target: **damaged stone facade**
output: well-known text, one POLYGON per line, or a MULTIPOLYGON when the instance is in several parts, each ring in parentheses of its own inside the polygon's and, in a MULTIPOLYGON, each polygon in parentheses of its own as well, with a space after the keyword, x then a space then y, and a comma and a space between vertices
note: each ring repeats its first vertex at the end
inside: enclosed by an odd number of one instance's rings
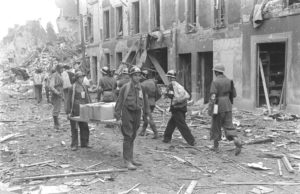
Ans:
MULTIPOLYGON (((250 0, 104 0, 100 1, 90 0, 88 9, 92 19, 93 42, 87 44, 88 56, 90 56, 92 77, 95 82, 100 76, 99 70, 103 66, 108 65, 112 68, 117 68, 120 63, 129 50, 134 51, 139 48, 131 48, 137 40, 145 40, 148 34, 159 39, 150 43, 148 50, 159 62, 165 72, 171 69, 176 69, 178 73, 178 79, 192 95, 194 101, 203 98, 206 103, 208 101, 210 84, 214 77, 212 71, 213 65, 221 63, 226 66, 226 75, 234 80, 238 96, 234 102, 239 108, 251 109, 261 106, 262 100, 259 96, 263 95, 260 87, 259 60, 258 48, 266 49, 262 51, 271 57, 275 51, 269 43, 285 43, 281 55, 284 56, 283 69, 277 70, 271 65, 270 75, 266 74, 269 86, 268 91, 270 95, 272 87, 281 85, 276 91, 283 91, 281 97, 283 105, 289 110, 295 112, 300 111, 300 89, 298 77, 300 58, 300 26, 295 24, 300 21, 298 1, 277 1, 281 4, 269 4, 264 15, 263 23, 258 28, 254 28, 251 18, 254 6, 262 1, 250 0), (282 82, 274 85, 271 74, 278 74, 275 81, 282 82), (283 79, 278 77, 283 74, 283 79)), ((140 54, 136 59, 131 61, 133 65, 139 60, 140 54)))

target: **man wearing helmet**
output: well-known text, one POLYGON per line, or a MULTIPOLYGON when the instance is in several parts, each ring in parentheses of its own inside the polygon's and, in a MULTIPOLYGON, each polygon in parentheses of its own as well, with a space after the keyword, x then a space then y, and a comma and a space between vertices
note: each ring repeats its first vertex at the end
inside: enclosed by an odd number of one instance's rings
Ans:
POLYGON ((168 143, 172 140, 172 135, 176 127, 178 128, 181 134, 186 141, 189 145, 194 146, 195 144, 195 139, 186 123, 185 119, 185 115, 187 111, 187 101, 189 97, 189 95, 186 91, 183 86, 182 86, 177 82, 176 81, 176 73, 174 70, 170 70, 167 74, 170 83, 167 89, 167 93, 166 96, 171 99, 170 113, 171 111, 172 115, 168 123, 166 129, 164 133, 164 137, 163 141, 164 143, 168 143), (179 95, 178 96, 180 90, 180 94, 182 94, 185 96, 179 95), (181 97, 179 100, 179 96, 181 97))
POLYGON ((127 67, 123 68, 123 69, 119 78, 117 82, 117 88, 116 93, 118 97, 121 87, 130 81, 130 76, 128 74, 128 68, 127 67))
MULTIPOLYGON (((83 85, 84 74, 80 71, 77 71, 75 74, 74 83, 71 88, 69 88, 68 94, 67 98, 68 98, 67 102, 68 102, 66 110, 70 117, 71 116, 79 116, 80 114, 80 105, 90 103, 91 101, 88 91, 87 86, 83 85)), ((87 122, 78 122, 78 124, 80 131, 80 143, 82 148, 90 148, 89 143, 89 127, 87 122)), ((71 130, 71 138, 72 136, 71 145, 71 150, 75 152, 78 148, 78 130, 77 126, 76 121, 70 120, 71 130)))
POLYGON ((136 170, 136 166, 140 166, 141 164, 133 160, 133 156, 134 140, 135 140, 137 131, 140 125, 140 121, 142 110, 147 117, 149 115, 148 98, 146 92, 140 83, 141 75, 141 69, 135 66, 130 69, 130 78, 131 76, 130 82, 126 83, 120 90, 120 94, 117 100, 115 108, 115 117, 120 124, 122 133, 124 138, 123 141, 123 156, 126 167, 130 170, 136 170))
POLYGON ((61 74, 63 70, 63 68, 61 64, 58 64, 55 69, 56 69, 56 72, 51 76, 50 85, 50 89, 52 92, 52 97, 51 101, 53 105, 53 109, 52 113, 54 122, 54 128, 57 130, 59 130, 59 126, 60 128, 58 117, 60 113, 61 106, 63 95, 63 80, 61 76, 61 74))
POLYGON ((144 79, 141 84, 145 89, 147 93, 148 97, 148 101, 150 109, 150 112, 149 117, 146 117, 146 115, 143 115, 143 121, 144 121, 142 130, 139 134, 140 136, 144 136, 148 125, 149 122, 150 124, 150 126, 153 131, 154 134, 153 139, 157 139, 158 138, 158 134, 155 123, 154 123, 153 119, 152 114, 154 110, 156 102, 161 96, 160 90, 158 88, 156 84, 154 79, 150 79, 149 77, 149 73, 147 70, 143 70, 142 73, 144 79))
POLYGON ((214 114, 211 114, 212 118, 212 124, 210 134, 210 139, 214 141, 214 145, 213 150, 218 152, 219 141, 221 140, 222 134, 221 128, 223 127, 225 134, 226 138, 230 141, 234 141, 235 147, 236 145, 235 155, 239 155, 241 151, 242 146, 240 141, 237 136, 237 134, 232 122, 232 108, 233 98, 236 97, 236 91, 234 87, 233 81, 229 79, 224 75, 225 69, 224 65, 219 64, 214 66, 213 70, 217 78, 212 82, 210 91, 211 99, 211 103, 218 105, 218 110, 215 111, 214 114))
POLYGON ((101 69, 102 75, 103 76, 99 79, 97 87, 98 92, 97 99, 98 101, 109 102, 114 102, 116 99, 115 92, 117 85, 117 84, 114 78, 110 76, 110 71, 108 67, 106 66, 105 66, 101 69), (101 96, 102 94, 102 98, 101 100, 101 96))

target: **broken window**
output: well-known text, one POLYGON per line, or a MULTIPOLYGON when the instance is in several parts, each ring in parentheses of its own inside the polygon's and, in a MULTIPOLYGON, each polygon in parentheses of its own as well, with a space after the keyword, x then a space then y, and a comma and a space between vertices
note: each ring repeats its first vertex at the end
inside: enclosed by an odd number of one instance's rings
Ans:
POLYGON ((118 7, 116 9, 116 27, 117 31, 116 29, 117 34, 115 35, 120 36, 124 35, 123 34, 123 11, 122 6, 118 7))
POLYGON ((225 27, 225 1, 223 0, 214 0, 214 19, 215 23, 214 24, 216 29, 225 27))
POLYGON ((103 17, 104 21, 104 37, 105 39, 109 39, 110 37, 110 23, 109 14, 109 10, 105 11, 104 11, 103 17))
POLYGON ((133 17, 133 33, 136 34, 140 32, 140 23, 139 25, 140 19, 140 14, 139 16, 140 10, 139 5, 139 1, 135 2, 132 3, 133 17))
POLYGON ((154 14, 154 30, 159 30, 160 28, 160 0, 153 0, 154 14))
POLYGON ((108 67, 110 67, 110 54, 109 53, 105 53, 106 65, 108 67))
POLYGON ((93 34, 92 19, 92 15, 89 15, 87 18, 86 26, 85 27, 86 37, 85 37, 87 42, 92 43, 94 42, 93 34))
POLYGON ((188 20, 189 24, 193 25, 194 27, 196 24, 196 15, 197 17, 196 10, 196 0, 188 0, 188 20))

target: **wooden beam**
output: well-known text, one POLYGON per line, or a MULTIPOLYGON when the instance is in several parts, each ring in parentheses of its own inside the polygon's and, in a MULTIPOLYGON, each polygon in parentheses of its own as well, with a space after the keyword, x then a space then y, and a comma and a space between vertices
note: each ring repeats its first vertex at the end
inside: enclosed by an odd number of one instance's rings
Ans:
POLYGON ((155 57, 149 54, 148 55, 148 56, 150 60, 154 66, 158 73, 165 85, 168 85, 169 83, 168 78, 167 78, 165 73, 164 71, 155 57))
POLYGON ((136 40, 132 46, 131 46, 129 50, 126 54, 124 58, 122 60, 123 63, 127 63, 127 61, 131 53, 135 48, 139 42, 139 40, 136 40))
POLYGON ((15 179, 25 181, 28 180, 38 180, 50 178, 68 177, 73 176, 91 175, 98 174, 102 174, 118 172, 126 172, 129 170, 125 169, 111 169, 107 170, 92 171, 84 172, 78 172, 62 174, 45 175, 39 176, 26 177, 18 178, 15 179))
POLYGON ((265 77, 264 75, 264 71, 262 65, 261 59, 259 57, 259 64, 260 72, 262 80, 264 92, 267 105, 269 114, 271 114, 271 109, 269 100, 269 96, 268 91, 266 85, 265 77))

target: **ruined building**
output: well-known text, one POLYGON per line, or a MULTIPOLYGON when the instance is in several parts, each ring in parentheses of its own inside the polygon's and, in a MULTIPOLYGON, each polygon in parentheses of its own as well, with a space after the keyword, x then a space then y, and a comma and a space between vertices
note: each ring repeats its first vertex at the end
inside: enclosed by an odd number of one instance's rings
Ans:
POLYGON ((221 62, 226 68, 226 75, 234 80, 238 96, 234 103, 241 108, 251 109, 261 106, 266 103, 263 82, 260 75, 264 77, 267 93, 271 104, 277 105, 281 103, 287 110, 295 112, 300 111, 300 76, 297 76, 300 71, 300 0, 294 0, 101 0, 88 0, 84 18, 86 51, 89 58, 93 81, 96 82, 100 75, 99 71, 102 66, 108 65, 112 68, 117 68, 122 61, 154 70, 163 79, 162 73, 175 68, 178 73, 178 79, 192 95, 195 100, 202 98, 207 102, 209 95, 210 84, 213 78, 212 66, 221 62), (264 73, 260 74, 260 65, 264 73))

